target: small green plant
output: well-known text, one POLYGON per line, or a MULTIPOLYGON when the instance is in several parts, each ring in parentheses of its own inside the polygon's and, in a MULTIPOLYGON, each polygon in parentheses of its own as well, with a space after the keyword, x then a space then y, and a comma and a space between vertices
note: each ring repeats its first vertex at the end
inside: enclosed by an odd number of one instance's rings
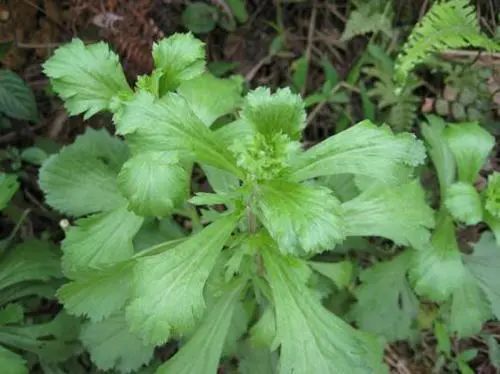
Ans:
POLYGON ((322 261, 318 254, 334 249, 351 236, 378 236, 419 249, 427 247, 434 222, 433 212, 426 204, 419 182, 413 176, 413 169, 425 161, 425 147, 410 133, 393 134, 387 126, 377 126, 366 120, 304 151, 299 142, 306 121, 303 100, 286 88, 273 93, 267 88, 257 88, 242 98, 240 79, 217 79, 204 72, 203 44, 188 34, 176 34, 153 45, 155 68, 151 75, 139 77, 134 90, 129 87, 115 54, 103 43, 85 46, 79 39, 59 48, 44 67, 56 92, 64 99, 67 110, 74 115, 83 113, 87 118, 101 111, 111 111, 119 139, 103 131, 90 130, 43 164, 39 179, 49 204, 67 215, 80 218, 68 228, 63 243, 63 270, 69 281, 57 293, 70 314, 88 317, 81 338, 95 363, 102 369, 134 370, 151 360, 154 347, 176 338, 182 343, 179 351, 157 369, 157 373, 215 373, 219 365, 231 365, 223 357, 237 357, 240 372, 322 373, 339 372, 383 372, 382 348, 377 339, 350 326, 322 304, 323 293, 314 285, 326 274, 339 285, 346 284, 350 263, 322 261), (174 214, 191 218, 193 233, 144 248, 136 242, 146 223, 174 214), (203 170, 213 190, 190 197, 190 176, 194 167, 203 170), (332 176, 351 179, 354 187, 349 198, 322 185, 322 179, 332 176))

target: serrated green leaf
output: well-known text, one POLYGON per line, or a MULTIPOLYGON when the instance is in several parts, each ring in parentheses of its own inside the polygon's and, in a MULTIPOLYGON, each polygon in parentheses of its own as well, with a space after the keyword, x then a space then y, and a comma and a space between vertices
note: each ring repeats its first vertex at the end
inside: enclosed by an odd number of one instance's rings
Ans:
POLYGON ((153 358, 154 349, 154 345, 146 345, 136 336, 128 331, 124 314, 119 314, 108 318, 100 322, 89 322, 83 325, 80 337, 83 344, 90 354, 92 360, 100 370, 107 370, 114 369, 122 373, 127 373, 138 370, 142 365, 146 364, 153 358))
POLYGON ((298 95, 294 94, 287 88, 279 89, 272 95, 269 88, 260 87, 248 93, 244 100, 243 108, 241 112, 242 119, 252 125, 255 130, 266 136, 278 133, 284 133, 294 140, 299 139, 301 132, 305 126, 305 118, 306 116, 302 99, 298 95))
POLYGON ((184 374, 205 374, 217 372, 218 365, 223 351, 223 346, 229 331, 233 314, 238 303, 242 287, 241 281, 233 285, 232 289, 228 289, 208 310, 204 318, 194 333, 173 357, 157 369, 157 374, 175 373, 184 374))
POLYGON ((143 218, 138 216, 131 212, 125 207, 121 207, 111 211, 95 214, 91 216, 79 219, 74 226, 69 227, 62 245, 63 254, 62 261, 63 270, 68 277, 75 276, 77 272, 84 270, 99 268, 130 258, 134 252, 132 240, 142 225, 143 218))
POLYGON ((109 49, 108 45, 102 42, 85 46, 81 39, 73 39, 70 43, 58 48, 53 55, 43 66, 45 74, 51 79, 53 89, 65 102, 65 107, 71 115, 84 113, 84 118, 88 118, 100 111, 110 110, 113 97, 123 91, 131 91, 124 74, 117 55, 109 49))
POLYGON ((2 113, 9 117, 22 120, 26 120, 34 122, 38 121, 38 113, 34 95, 30 87, 16 74, 12 71, 1 69, 0 72, 0 113, 2 113))
POLYGON ((127 141, 136 153, 150 151, 176 151, 181 154, 181 158, 194 156, 195 160, 239 175, 241 173, 236 167, 232 155, 220 143, 212 131, 205 126, 192 110, 187 102, 182 96, 172 93, 167 94, 157 100, 152 94, 145 92, 139 92, 131 101, 127 103, 117 124, 117 130, 120 134, 127 135, 127 141))
POLYGON ((59 259, 51 244, 49 242, 38 240, 28 240, 16 246, 2 256, 0 262, 0 290, 18 283, 28 281, 47 281, 52 278, 60 278, 62 275, 60 270, 59 259))
POLYGON ((107 211, 123 205, 126 201, 117 188, 116 176, 121 166, 128 156, 127 148, 120 140, 111 136, 104 130, 95 130, 88 128, 84 134, 78 137, 73 144, 65 147, 57 154, 50 157, 44 164, 40 170, 39 183, 45 194, 47 203, 61 212, 75 216, 80 216, 101 211, 107 211))
POLYGON ((493 172, 488 178, 488 183, 487 188, 485 194, 485 208, 490 214, 500 220, 500 172, 493 172))
POLYGON ((460 283, 452 293, 449 320, 449 326, 450 332, 456 333, 459 338, 472 336, 478 333, 481 329, 483 325, 491 316, 491 312, 489 304, 482 290, 477 286, 476 282, 467 269, 463 274, 463 278, 460 283))
POLYGON ((482 219, 482 205, 480 197, 476 189, 470 184, 462 182, 458 182, 449 186, 446 193, 445 205, 448 210, 455 219, 468 225, 473 225, 479 223, 482 219))
POLYGON ((176 33, 171 36, 161 40, 153 45, 153 56, 155 67, 163 72, 160 82, 160 96, 169 91, 175 90, 181 82, 194 78, 203 73, 205 69, 205 58, 204 43, 194 37, 191 33, 183 34, 176 33))
POLYGON ((417 293, 434 301, 445 301, 460 284, 464 276, 463 274, 466 270, 462 262, 461 255, 456 240, 454 227, 452 217, 445 215, 439 219, 430 244, 421 250, 415 252, 414 265, 410 272, 410 277, 414 284, 414 288, 417 293))
POLYGON ((118 176, 118 184, 120 189, 129 202, 129 208, 139 215, 146 216, 165 216, 170 214, 175 208, 180 206, 187 198, 188 194, 189 181, 189 177, 186 170, 180 164, 177 155, 169 152, 145 152, 132 157, 123 166, 118 176))
POLYGON ((351 39, 356 36, 371 33, 382 32, 387 35, 391 35, 392 26, 390 17, 384 12, 377 12, 372 9, 370 1, 362 4, 361 7, 351 12, 347 21, 343 32, 341 38, 342 41, 346 41, 351 39))
POLYGON ((304 262, 295 258, 282 256, 275 250, 268 248, 262 251, 267 276, 272 292, 276 314, 277 332, 275 346, 280 345, 281 354, 279 368, 279 373, 329 373, 333 372, 350 373, 384 372, 381 356, 383 350, 374 339, 365 334, 355 330, 323 307, 305 283, 309 277, 310 271, 304 262))
POLYGON ((193 111, 204 124, 209 127, 213 124, 215 120, 222 116, 233 112, 240 103, 241 99, 242 86, 242 82, 236 79, 219 79, 210 74, 206 73, 193 79, 182 82, 176 91, 185 98, 193 111))
POLYGON ((477 175, 482 167, 495 143, 495 138, 475 122, 468 122, 470 123, 449 124, 443 132, 456 161, 458 172, 459 181, 472 184, 476 181, 477 175))
POLYGON ((421 123, 421 132, 428 146, 428 152, 436 170, 439 181, 441 199, 444 201, 446 194, 446 189, 454 182, 456 169, 455 164, 455 160, 453 155, 444 136, 444 131, 446 127, 446 124, 442 118, 431 115, 427 117, 428 123, 421 123))
POLYGON ((340 203, 329 190, 323 187, 312 187, 282 180, 274 180, 261 185, 256 192, 256 214, 266 228, 277 243, 281 252, 285 254, 292 254, 315 253, 330 249, 345 238, 345 223, 340 203))
POLYGON ((407 280, 406 275, 411 263, 412 252, 406 251, 389 261, 380 262, 361 272, 360 277, 362 284, 353 291, 358 301, 351 310, 352 316, 360 328, 383 336, 389 341, 412 339, 415 335, 414 323, 418 313, 419 303, 407 280))
POLYGON ((19 355, 11 351, 4 348, 4 347, 0 346, 0 366, 4 374, 28 374, 28 369, 26 366, 26 361, 19 355))
POLYGON ((500 248, 500 218, 498 218, 492 215, 487 210, 483 212, 483 216, 484 222, 488 225, 490 229, 493 233, 496 239, 496 243, 500 248))
POLYGON ((464 259, 466 266, 470 271, 491 304, 492 310, 496 317, 500 319, 500 279, 498 276, 498 269, 500 269, 500 245, 496 243, 491 232, 483 233, 479 242, 474 245, 474 252, 470 255, 466 255, 464 259))
POLYGON ((416 139, 414 135, 406 133, 394 135, 387 126, 378 127, 366 119, 350 128, 331 137, 306 151, 297 158, 292 166, 293 178, 297 180, 303 180, 323 176, 341 174, 347 174, 364 175, 378 180, 385 183, 399 183, 402 170, 421 164, 425 158, 425 150, 420 141, 416 139))
POLYGON ((352 280, 353 272, 353 263, 347 260, 346 261, 334 262, 326 262, 310 261, 308 264, 312 269, 333 281, 336 286, 341 289, 347 287, 352 280))
POLYGON ((417 180, 400 186, 393 186, 375 185, 365 190, 357 197, 342 204, 342 206, 347 224, 346 235, 353 236, 381 236, 392 240, 399 245, 410 245, 418 249, 427 245, 430 237, 429 229, 434 226, 434 215, 432 209, 426 205, 424 192, 417 180))
POLYGON ((239 218, 235 213, 219 219, 204 229, 176 247, 163 253, 142 259, 136 264, 133 287, 134 299, 127 309, 127 318, 132 330, 141 335, 144 340, 156 344, 166 342, 172 332, 183 333, 192 328, 204 312, 205 306, 203 295, 203 290, 219 254, 232 232, 239 218))
POLYGON ((17 191, 20 185, 18 181, 16 176, 0 172, 0 210, 4 209, 17 191))
POLYGON ((133 262, 129 261, 125 261, 102 269, 77 273, 72 281, 63 285, 58 291, 57 295, 59 299, 64 305, 65 309, 70 313, 77 316, 85 316, 95 322, 100 321, 118 311, 123 307, 131 295, 131 285, 133 266, 133 262))

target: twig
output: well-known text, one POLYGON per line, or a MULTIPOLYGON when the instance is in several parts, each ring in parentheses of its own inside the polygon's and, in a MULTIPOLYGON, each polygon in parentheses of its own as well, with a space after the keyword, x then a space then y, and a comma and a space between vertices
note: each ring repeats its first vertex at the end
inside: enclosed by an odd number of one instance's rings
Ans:
POLYGON ((269 55, 267 55, 259 61, 258 60, 257 64, 253 66, 251 70, 245 75, 245 79, 248 83, 249 82, 254 78, 256 74, 260 69, 263 65, 269 64, 271 60, 271 56, 269 55))

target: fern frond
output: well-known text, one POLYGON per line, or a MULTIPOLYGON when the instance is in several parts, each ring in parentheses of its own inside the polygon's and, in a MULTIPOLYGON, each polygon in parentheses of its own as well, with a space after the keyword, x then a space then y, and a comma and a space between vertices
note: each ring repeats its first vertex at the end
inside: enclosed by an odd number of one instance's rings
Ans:
POLYGON ((346 41, 356 36, 369 33, 382 32, 390 36, 392 22, 386 11, 373 12, 369 3, 364 3, 357 9, 351 12, 347 21, 344 32, 341 37, 341 41, 346 41))
POLYGON ((500 45, 496 43, 481 32, 474 7, 469 4, 468 0, 453 0, 446 2, 436 2, 429 11, 423 18, 419 25, 414 28, 398 57, 396 61, 395 79, 402 86, 407 78, 410 71, 418 64, 431 54, 437 52, 452 48, 461 48, 469 46, 491 50, 500 50, 500 45))

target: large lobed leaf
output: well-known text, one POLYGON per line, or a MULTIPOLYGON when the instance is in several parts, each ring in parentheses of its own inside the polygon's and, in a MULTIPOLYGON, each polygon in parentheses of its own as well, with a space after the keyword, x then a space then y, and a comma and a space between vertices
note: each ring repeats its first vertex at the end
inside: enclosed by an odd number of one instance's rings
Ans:
POLYGON ((117 55, 110 50, 108 45, 102 42, 86 46, 81 40, 73 38, 72 42, 57 49, 52 57, 43 65, 45 74, 51 79, 53 89, 65 102, 65 107, 71 115, 85 113, 84 117, 88 118, 100 111, 111 109, 110 108, 113 97, 124 91, 131 92, 117 55))

